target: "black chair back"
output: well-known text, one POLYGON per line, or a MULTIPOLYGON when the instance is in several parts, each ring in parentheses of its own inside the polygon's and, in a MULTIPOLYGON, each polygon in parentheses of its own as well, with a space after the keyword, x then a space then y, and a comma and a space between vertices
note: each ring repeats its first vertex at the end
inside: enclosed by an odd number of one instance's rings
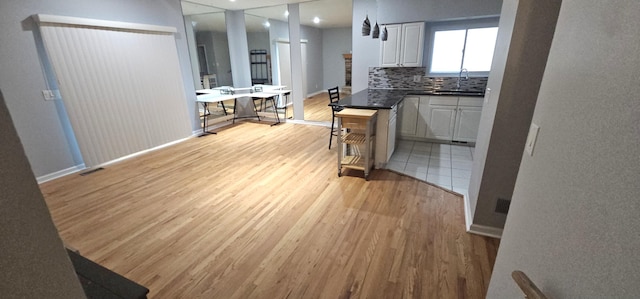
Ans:
POLYGON ((340 97, 339 96, 339 90, 337 86, 336 87, 328 89, 330 103, 334 103, 339 101, 340 97))
MULTIPOLYGON (((336 115, 335 117, 336 112, 339 112, 343 110, 343 107, 336 105, 330 105, 332 109, 332 116, 331 132, 330 136, 329 149, 331 149, 332 139, 333 136, 337 136, 337 132, 338 128, 335 128, 335 123, 336 115)), ((328 89, 330 104, 332 104, 337 103, 340 99, 338 86, 336 86, 336 87, 328 89)))

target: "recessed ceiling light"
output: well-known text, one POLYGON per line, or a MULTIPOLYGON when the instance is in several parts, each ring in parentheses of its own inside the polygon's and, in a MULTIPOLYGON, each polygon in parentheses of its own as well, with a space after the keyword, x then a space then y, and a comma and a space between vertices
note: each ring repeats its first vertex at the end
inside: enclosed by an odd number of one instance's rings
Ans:
POLYGON ((317 17, 314 17, 313 22, 316 24, 318 24, 320 21, 321 20, 317 17))
POLYGON ((270 26, 270 22, 269 21, 265 21, 264 25, 263 23, 264 27, 269 28, 270 26))
POLYGON ((289 11, 288 10, 286 11, 285 12, 284 14, 286 18, 287 17, 289 16, 289 11))

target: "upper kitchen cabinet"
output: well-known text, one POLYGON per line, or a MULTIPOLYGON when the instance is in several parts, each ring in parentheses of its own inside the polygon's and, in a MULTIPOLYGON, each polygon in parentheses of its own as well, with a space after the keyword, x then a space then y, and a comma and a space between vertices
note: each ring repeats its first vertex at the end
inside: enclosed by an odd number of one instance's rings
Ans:
POLYGON ((407 23, 386 25, 387 31, 387 41, 381 41, 381 67, 422 67, 424 41, 425 27, 424 21, 415 23, 407 23))

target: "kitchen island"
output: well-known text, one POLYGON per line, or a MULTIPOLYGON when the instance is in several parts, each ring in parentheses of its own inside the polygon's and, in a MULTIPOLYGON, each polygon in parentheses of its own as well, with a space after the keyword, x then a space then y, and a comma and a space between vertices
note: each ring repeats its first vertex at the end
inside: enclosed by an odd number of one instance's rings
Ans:
POLYGON ((389 160, 395 149, 395 145, 397 134, 398 107, 406 96, 437 96, 450 97, 457 102, 459 96, 470 97, 483 97, 485 92, 472 90, 463 91, 455 90, 411 90, 389 89, 365 89, 342 99, 335 103, 330 104, 330 106, 339 106, 347 108, 366 109, 374 109, 378 110, 376 127, 375 155, 374 164, 376 169, 385 168, 389 160))
POLYGON ((342 99, 336 103, 330 104, 341 106, 346 108, 367 109, 374 109, 378 110, 375 132, 374 165, 376 169, 385 168, 395 148, 397 125, 397 117, 398 105, 407 93, 403 90, 368 89, 360 91, 342 99))

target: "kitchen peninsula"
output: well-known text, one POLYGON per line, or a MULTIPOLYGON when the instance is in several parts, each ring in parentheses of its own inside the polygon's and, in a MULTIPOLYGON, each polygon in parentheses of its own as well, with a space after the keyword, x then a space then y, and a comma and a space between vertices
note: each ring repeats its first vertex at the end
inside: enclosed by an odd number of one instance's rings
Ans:
MULTIPOLYGON (((402 119, 401 122, 413 122, 415 130, 428 131, 429 118, 428 116, 424 116, 422 121, 418 121, 420 114, 417 105, 412 105, 403 106, 402 102, 406 98, 425 98, 427 102, 431 96, 440 104, 450 104, 455 107, 448 114, 452 115, 445 131, 451 131, 451 137, 454 133, 455 114, 458 110, 457 106, 460 99, 465 99, 481 103, 484 93, 477 91, 443 90, 415 90, 393 89, 365 89, 342 99, 336 103, 329 104, 347 108, 366 109, 378 109, 375 136, 375 155, 374 164, 377 169, 384 168, 395 150, 398 128, 397 122, 400 105, 404 107, 400 109, 400 114, 409 115, 411 119, 402 119), (417 128, 418 123, 424 123, 424 128, 417 128)), ((446 138, 437 138, 441 135, 431 135, 424 133, 423 138, 440 140, 446 142, 446 138)), ((477 124, 475 124, 476 131, 477 133, 477 124)))

